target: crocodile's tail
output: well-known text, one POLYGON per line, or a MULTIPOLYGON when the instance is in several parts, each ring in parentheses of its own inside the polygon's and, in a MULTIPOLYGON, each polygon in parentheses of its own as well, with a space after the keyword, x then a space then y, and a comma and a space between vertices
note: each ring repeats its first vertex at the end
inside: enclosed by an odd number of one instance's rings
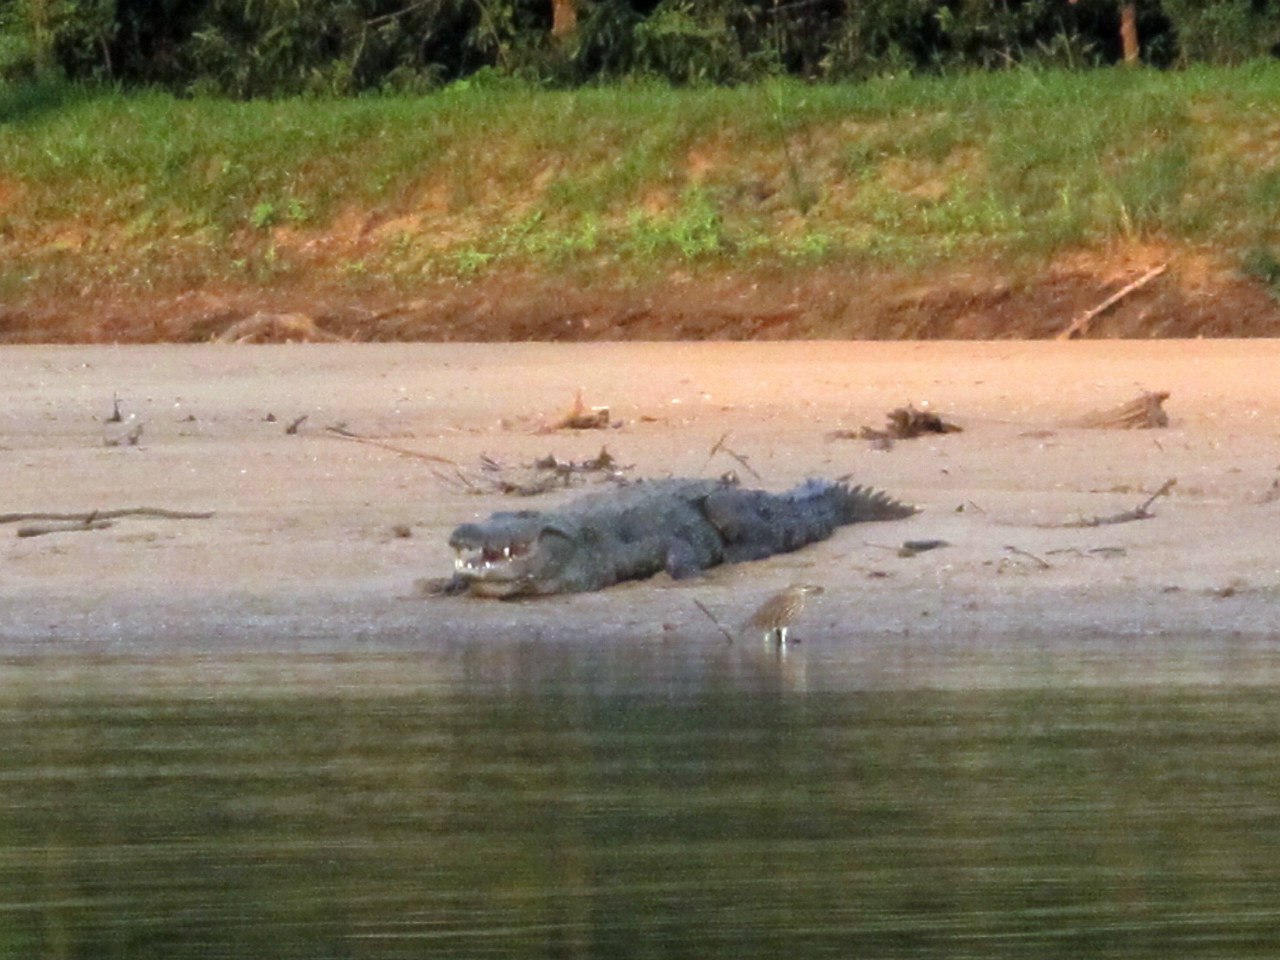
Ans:
POLYGON ((860 485, 850 485, 843 480, 835 482, 810 479, 792 490, 788 495, 800 499, 811 497, 828 497, 836 504, 840 524, 901 519, 919 513, 919 508, 899 501, 883 491, 860 485))

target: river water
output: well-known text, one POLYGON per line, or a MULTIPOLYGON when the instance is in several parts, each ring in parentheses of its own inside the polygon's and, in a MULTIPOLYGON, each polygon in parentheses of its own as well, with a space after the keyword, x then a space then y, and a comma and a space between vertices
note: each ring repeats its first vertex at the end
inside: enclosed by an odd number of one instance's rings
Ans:
POLYGON ((1280 703, 1270 646, 1233 658, 1209 642, 1135 652, 1116 640, 1082 652, 954 653, 884 671, 815 649, 696 648, 656 642, 631 648, 518 642, 365 653, 183 654, 126 658, 14 658, 0 665, 0 958, 726 957, 1272 957, 1280 954, 1280 703))

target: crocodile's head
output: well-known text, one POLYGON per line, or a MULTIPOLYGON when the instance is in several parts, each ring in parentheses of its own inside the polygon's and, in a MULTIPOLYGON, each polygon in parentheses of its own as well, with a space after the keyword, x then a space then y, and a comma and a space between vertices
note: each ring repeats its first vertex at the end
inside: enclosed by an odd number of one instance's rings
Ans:
POLYGON ((448 542, 456 550, 455 569, 457 576, 466 582, 471 594, 500 598, 553 593, 572 589, 566 578, 578 548, 577 533, 571 525, 555 521, 546 514, 536 511, 496 512, 485 522, 464 524, 455 529, 448 542))

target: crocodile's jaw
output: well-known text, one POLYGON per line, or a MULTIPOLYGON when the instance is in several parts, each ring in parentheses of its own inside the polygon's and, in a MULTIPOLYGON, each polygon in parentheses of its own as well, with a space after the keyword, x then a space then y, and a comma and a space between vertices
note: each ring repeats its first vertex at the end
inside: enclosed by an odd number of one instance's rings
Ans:
POLYGON ((532 552, 537 545, 533 543, 513 543, 499 547, 485 547, 473 549, 462 547, 456 547, 455 573, 468 582, 471 594, 502 598, 532 592, 530 580, 532 573, 530 561, 532 552))
POLYGON ((468 591, 474 596, 503 599, 527 595, 535 591, 528 589, 528 585, 519 581, 493 580, 468 578, 468 591))

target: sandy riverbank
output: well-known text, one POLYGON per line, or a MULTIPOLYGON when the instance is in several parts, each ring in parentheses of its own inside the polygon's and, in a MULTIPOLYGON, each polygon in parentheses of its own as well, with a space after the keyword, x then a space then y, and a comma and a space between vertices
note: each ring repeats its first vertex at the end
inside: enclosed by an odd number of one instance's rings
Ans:
POLYGON ((17 538, 17 523, 0 526, 0 642, 11 652, 193 648, 354 649, 370 644, 412 645, 489 638, 496 642, 560 634, 610 640, 724 641, 693 602, 696 598, 728 625, 739 623, 768 593, 797 580, 826 587, 795 630, 810 645, 900 635, 975 646, 997 637, 1178 636, 1210 634, 1266 642, 1275 628, 1280 587, 1280 431, 1280 341, 1069 342, 1065 343, 805 343, 7 347, 0 355, 6 389, 0 416, 0 473, 4 512, 75 511, 141 506, 215 513, 210 519, 123 518, 107 529, 17 538), (779 490, 806 476, 850 475, 924 508, 910 520, 845 528, 826 543, 762 562, 721 568, 699 580, 674 583, 664 576, 598 593, 517 603, 420 596, 417 579, 448 574, 453 557, 445 541, 454 524, 498 509, 551 506, 565 494, 525 499, 467 492, 448 465, 334 437, 325 427, 332 426, 452 462, 474 476, 484 454, 512 467, 548 454, 580 461, 606 446, 632 476, 715 475, 734 468, 751 484, 779 490), (886 410, 909 402, 945 414, 965 432, 900 442, 887 452, 860 440, 830 440, 830 431, 882 425, 886 410), (1085 430, 1060 424, 1135 397, 1144 389, 1170 391, 1168 430, 1085 430), (588 404, 608 405, 617 429, 538 432, 568 408, 579 388, 588 404), (1128 510, 1173 477, 1178 483, 1144 521, 1074 529, 1061 523, 1128 510), (896 555, 902 540, 944 538, 951 546, 910 558, 896 555), (761 479, 711 447, 724 436, 761 479), (139 442, 108 446, 140 422, 139 442), (115 394, 125 422, 108 424, 115 394))

